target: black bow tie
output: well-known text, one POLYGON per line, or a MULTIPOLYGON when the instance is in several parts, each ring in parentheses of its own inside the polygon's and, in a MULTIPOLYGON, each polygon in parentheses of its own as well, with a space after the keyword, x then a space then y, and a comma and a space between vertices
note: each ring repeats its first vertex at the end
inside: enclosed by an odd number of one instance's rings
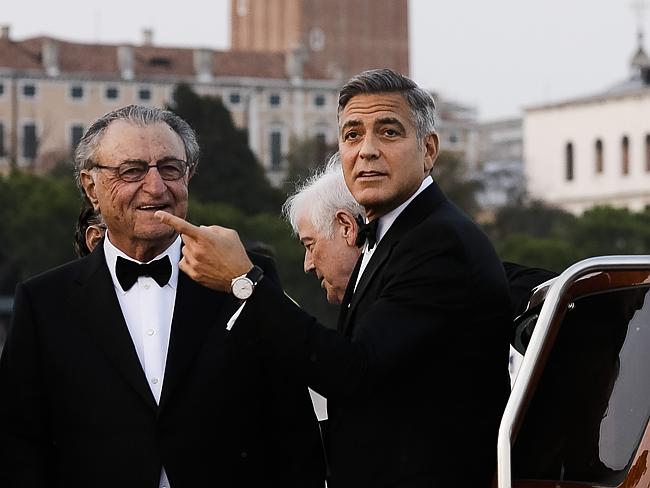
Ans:
POLYGON ((377 231, 379 220, 380 219, 376 219, 367 223, 365 223, 361 215, 357 215, 356 219, 359 229, 355 243, 357 247, 362 247, 365 242, 368 241, 368 250, 371 250, 375 245, 377 241, 377 231))
POLYGON ((166 286, 171 276, 172 270, 170 260, 168 256, 159 259, 147 264, 141 264, 118 256, 116 264, 116 276, 123 290, 127 291, 136 283, 139 276, 148 276, 154 279, 160 287, 166 286))

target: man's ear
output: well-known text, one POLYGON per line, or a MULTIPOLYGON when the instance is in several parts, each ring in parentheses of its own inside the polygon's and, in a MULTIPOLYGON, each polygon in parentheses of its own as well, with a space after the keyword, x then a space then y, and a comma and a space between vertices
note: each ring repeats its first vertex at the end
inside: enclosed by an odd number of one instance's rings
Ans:
POLYGON ((89 170, 82 170, 80 174, 80 180, 85 193, 87 197, 91 203, 95 211, 99 211, 99 203, 97 198, 96 189, 96 185, 93 177, 89 170))
POLYGON ((101 240, 104 236, 105 232, 105 229, 97 225, 91 225, 86 229, 85 238, 88 249, 92 252, 96 246, 101 240))
POLYGON ((439 139, 437 133, 434 132, 427 135, 424 140, 425 157, 424 162, 424 166, 425 174, 429 174, 431 171, 436 160, 438 156, 439 148, 439 139))
POLYGON ((344 210, 339 210, 335 215, 335 220, 339 227, 339 232, 341 232, 343 237, 346 241, 347 245, 351 247, 355 246, 355 244, 358 232, 358 226, 356 221, 354 217, 348 212, 344 210))

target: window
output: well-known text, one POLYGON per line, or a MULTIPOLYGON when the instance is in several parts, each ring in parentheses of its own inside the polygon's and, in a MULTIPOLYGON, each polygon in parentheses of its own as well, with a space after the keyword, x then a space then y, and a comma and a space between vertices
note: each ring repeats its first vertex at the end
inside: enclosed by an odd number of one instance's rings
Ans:
POLYGON ((281 102, 281 98, 279 94, 271 94, 269 97, 269 104, 272 106, 279 106, 281 102))
POLYGON ((84 93, 83 86, 79 85, 74 85, 70 87, 70 97, 73 99, 78 99, 76 100, 83 98, 84 93))
POLYGON ((573 146, 571 142, 566 144, 565 153, 565 177, 567 181, 572 181, 574 178, 574 161, 573 146))
POLYGON ((629 139, 627 136, 623 136, 621 143, 621 171, 623 175, 629 175, 629 139))
POLYGON ((647 134, 645 138, 645 161, 646 171, 650 173, 650 134, 647 134))
POLYGON ((33 123, 28 123, 23 125, 23 129, 22 146, 23 157, 26 159, 32 160, 36 158, 37 148, 36 125, 33 123))
POLYGON ((650 386, 646 373, 650 365, 650 356, 646 353, 650 345, 650 295, 648 285, 603 291, 578 298, 564 314, 554 342, 547 352, 548 358, 522 422, 520 431, 513 447, 512 472, 516 479, 560 480, 564 483, 584 483, 589 486, 620 486, 630 468, 650 415, 650 386))
POLYGON ((322 51, 325 46, 325 35, 322 29, 315 27, 310 30, 309 35, 309 45, 313 51, 322 51))
POLYGON ((138 99, 141 101, 149 101, 151 98, 151 90, 148 88, 140 88, 138 91, 138 99))
POLYGON ((23 96, 26 97, 31 98, 35 97, 36 93, 36 86, 33 84, 26 84, 24 85, 23 86, 23 96))
POLYGON ((320 107, 324 106, 326 101, 325 96, 321 94, 319 94, 315 96, 314 101, 315 106, 320 107))
POLYGON ((241 96, 239 93, 235 92, 229 95, 229 102, 234 105, 239 104, 241 101, 241 96))
POLYGON ((248 11, 248 0, 238 0, 237 3, 237 15, 240 16, 246 16, 248 11))
POLYGON ((282 156, 282 136, 281 132, 275 131, 271 133, 270 137, 271 153, 271 170, 278 170, 281 168, 282 156))
POLYGON ((73 152, 79 143, 84 133, 84 129, 83 125, 79 124, 75 124, 71 126, 70 135, 70 146, 73 152))
POLYGON ((159 67, 170 67, 171 65, 171 59, 164 57, 151 57, 148 62, 150 66, 159 67))
POLYGON ((5 148, 4 135, 4 126, 1 122, 0 125, 0 158, 6 156, 5 148))
POLYGON ((1 97, 4 93, 4 84, 2 83, 0 83, 0 95, 1 97))
POLYGON ((111 86, 112 87, 107 87, 105 91, 105 98, 109 100, 116 100, 119 96, 119 90, 117 87, 111 86))
POLYGON ((595 170, 597 174, 603 173, 604 168, 603 151, 603 145, 602 140, 598 139, 595 144, 595 170))

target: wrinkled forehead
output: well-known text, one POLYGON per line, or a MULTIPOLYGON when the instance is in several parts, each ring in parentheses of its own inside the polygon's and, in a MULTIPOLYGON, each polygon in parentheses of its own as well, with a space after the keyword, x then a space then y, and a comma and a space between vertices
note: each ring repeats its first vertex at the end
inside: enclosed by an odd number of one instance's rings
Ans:
POLYGON ((185 159, 185 148, 179 135, 165 122, 157 122, 149 124, 140 124, 125 120, 115 120, 108 125, 98 143, 95 157, 100 159, 112 156, 129 159, 129 158, 147 160, 152 158, 173 157, 185 159))
POLYGON ((363 94, 356 95, 350 99, 341 112, 339 118, 339 126, 341 127, 354 123, 383 118, 395 118, 403 122, 413 124, 413 119, 410 107, 406 99, 401 93, 393 92, 387 93, 363 94))

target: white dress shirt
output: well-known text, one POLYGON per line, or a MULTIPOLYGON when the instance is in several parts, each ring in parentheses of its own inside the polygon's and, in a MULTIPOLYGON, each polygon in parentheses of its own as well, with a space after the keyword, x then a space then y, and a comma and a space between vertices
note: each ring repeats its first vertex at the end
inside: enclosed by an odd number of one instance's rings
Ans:
MULTIPOLYGON (((355 285, 355 291, 359 281, 380 241, 385 235, 398 217, 411 202, 418 195, 433 183, 431 176, 427 176, 423 181, 418 190, 407 200, 395 209, 383 216, 379 218, 375 246, 369 251, 367 243, 364 245, 361 265, 357 277, 355 285)), ((365 222, 369 222, 367 218, 365 222)))
MULTIPOLYGON (((115 269, 118 256, 131 261, 137 262, 115 247, 110 241, 108 234, 104 243, 105 256, 124 318, 151 391, 157 403, 159 403, 162 389, 177 287, 181 252, 181 240, 180 236, 161 254, 152 260, 168 256, 173 267, 169 282, 161 288, 153 278, 141 276, 129 291, 124 291, 117 279, 115 269)), ((165 471, 163 466, 159 488, 170 488, 165 471)))

